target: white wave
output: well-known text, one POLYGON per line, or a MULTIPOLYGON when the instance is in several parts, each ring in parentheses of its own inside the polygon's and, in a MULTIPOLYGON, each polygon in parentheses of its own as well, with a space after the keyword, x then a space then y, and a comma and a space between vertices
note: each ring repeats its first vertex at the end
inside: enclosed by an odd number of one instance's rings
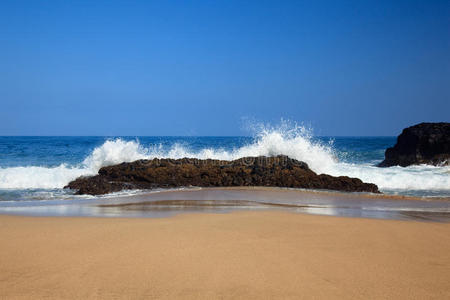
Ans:
POLYGON ((124 162, 129 162, 141 159, 144 159, 149 157, 148 153, 147 155, 148 150, 141 146, 138 141, 125 141, 121 139, 117 139, 113 140, 107 140, 102 146, 95 148, 91 154, 83 161, 83 166, 92 171, 97 172, 101 167, 111 165, 118 164, 124 162))
POLYGON ((7 189, 20 189, 41 188, 45 188, 49 189, 54 188, 63 188, 67 183, 76 178, 83 175, 88 175, 95 174, 95 172, 86 168, 69 167, 64 164, 59 166, 50 168, 37 166, 17 167, 4 168, 0 169, 0 188, 7 189))
POLYGON ((205 148, 198 151, 193 151, 184 145, 176 144, 167 149, 160 145, 156 145, 146 148, 137 141, 125 141, 121 139, 108 140, 102 145, 94 149, 90 155, 78 166, 68 166, 64 164, 54 168, 36 166, 5 168, 0 168, 0 188, 24 189, 29 188, 61 188, 74 179, 82 175, 89 175, 96 174, 101 167, 141 159, 164 158, 181 158, 186 157, 204 159, 208 158, 226 160, 232 160, 247 156, 272 156, 282 154, 307 163, 311 169, 318 173, 324 173, 336 176, 344 176, 357 177, 364 181, 377 184, 381 190, 440 190, 450 192, 450 167, 437 167, 421 165, 404 168, 400 167, 380 168, 366 164, 352 164, 338 161, 332 145, 314 141, 311 137, 310 131, 300 126, 284 123, 279 127, 261 127, 252 143, 230 150, 215 148, 205 148))
POLYGON ((101 167, 116 164, 123 162, 127 162, 150 157, 146 154, 146 150, 136 141, 125 141, 121 139, 107 140, 103 145, 94 149, 92 153, 78 166, 69 166, 62 164, 56 167, 31 166, 23 167, 0 168, 0 188, 7 189, 28 189, 43 188, 47 189, 56 188, 62 188, 70 182, 80 176, 95 175, 101 167))
POLYGON ((397 166, 386 168, 381 168, 369 165, 361 165, 345 163, 337 163, 329 172, 330 175, 339 176, 347 176, 359 178, 364 181, 374 183, 382 190, 437 190, 450 191, 450 167, 437 167, 426 165, 411 166, 406 168, 397 166))
POLYGON ((261 127, 254 140, 251 144, 229 151, 222 149, 206 148, 196 152, 189 149, 179 144, 175 144, 172 148, 165 152, 159 148, 149 149, 147 152, 149 158, 182 158, 186 157, 204 159, 211 158, 209 159, 232 160, 249 156, 274 156, 282 154, 305 162, 315 171, 321 173, 325 173, 330 170, 337 163, 332 146, 315 142, 311 139, 310 132, 304 127, 296 125, 291 126, 284 122, 280 127, 261 127))

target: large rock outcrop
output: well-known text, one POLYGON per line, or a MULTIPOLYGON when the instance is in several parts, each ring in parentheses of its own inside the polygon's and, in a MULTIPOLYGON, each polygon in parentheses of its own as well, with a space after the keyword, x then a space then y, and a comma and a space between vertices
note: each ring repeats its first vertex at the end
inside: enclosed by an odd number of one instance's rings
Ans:
POLYGON ((369 192, 378 193, 378 188, 375 184, 365 183, 358 179, 344 176, 338 177, 323 174, 318 175, 310 169, 306 163, 291 159, 286 156, 278 156, 276 157, 247 157, 232 161, 188 159, 164 159, 142 160, 100 168, 98 175, 90 177, 81 177, 69 183, 65 188, 76 189, 78 194, 89 194, 94 195, 110 193, 126 189, 146 189, 190 186, 209 187, 242 186, 264 186, 321 189, 355 192, 369 192))
POLYGON ((422 123, 417 125, 404 129, 398 137, 395 146, 387 149, 385 153, 385 160, 378 165, 381 167, 387 167, 399 165, 405 167, 410 165, 419 164, 446 165, 450 165, 450 123, 422 123))

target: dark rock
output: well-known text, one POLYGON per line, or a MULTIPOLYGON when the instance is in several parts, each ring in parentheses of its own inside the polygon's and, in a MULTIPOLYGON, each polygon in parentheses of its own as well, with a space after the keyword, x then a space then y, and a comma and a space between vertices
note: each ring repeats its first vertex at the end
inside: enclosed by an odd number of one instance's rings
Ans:
POLYGON ((387 149, 385 153, 385 160, 377 166, 388 167, 397 165, 405 167, 410 165, 419 164, 446 165, 450 165, 450 123, 422 123, 417 125, 404 129, 398 137, 395 146, 387 149))
POLYGON ((267 186, 337 190, 351 192, 368 192, 379 193, 378 188, 375 184, 365 183, 356 178, 350 178, 345 176, 337 177, 322 174, 318 175, 310 169, 306 163, 283 156, 275 157, 247 157, 232 161, 190 159, 186 158, 177 160, 171 159, 140 160, 101 168, 98 175, 90 177, 81 177, 69 183, 65 188, 76 189, 78 194, 88 194, 95 195, 109 193, 127 189, 138 189, 169 188, 187 186, 212 187, 237 186, 267 186))

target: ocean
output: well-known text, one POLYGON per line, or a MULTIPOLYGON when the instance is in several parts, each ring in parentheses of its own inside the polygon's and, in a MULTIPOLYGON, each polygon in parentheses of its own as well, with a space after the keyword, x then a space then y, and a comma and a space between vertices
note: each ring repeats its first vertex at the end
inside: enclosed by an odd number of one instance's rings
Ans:
POLYGON ((450 197, 450 168, 424 165, 405 167, 380 168, 375 165, 383 160, 385 149, 394 145, 397 137, 316 137, 303 127, 263 129, 251 137, 217 137, 185 136, 181 137, 153 136, 73 137, 0 137, 0 201, 24 201, 74 198, 73 191, 62 189, 66 184, 79 176, 96 174, 100 167, 147 158, 181 158, 186 157, 206 159, 206 158, 230 160, 246 156, 257 156, 262 155, 271 156, 281 154, 306 162, 313 171, 338 176, 342 175, 359 178, 364 181, 377 184, 381 191, 386 194, 425 197, 450 197))

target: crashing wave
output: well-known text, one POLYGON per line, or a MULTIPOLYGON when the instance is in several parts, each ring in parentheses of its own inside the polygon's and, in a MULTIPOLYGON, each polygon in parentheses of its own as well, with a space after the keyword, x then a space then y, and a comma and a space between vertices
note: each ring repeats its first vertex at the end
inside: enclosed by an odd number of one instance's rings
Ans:
POLYGON ((327 144, 316 141, 312 138, 311 131, 301 126, 284 123, 278 127, 260 127, 252 142, 246 145, 229 150, 220 148, 205 148, 195 151, 185 145, 174 144, 168 148, 158 145, 145 147, 137 141, 126 141, 119 138, 105 141, 102 145, 96 148, 79 165, 73 166, 62 164, 56 167, 35 166, 0 168, 0 188, 13 189, 42 188, 61 188, 79 176, 96 174, 101 167, 141 159, 164 158, 176 158, 191 157, 189 158, 232 160, 249 156, 273 156, 282 154, 307 163, 312 170, 319 174, 324 173, 336 176, 347 176, 359 178, 365 182, 369 182, 377 184, 381 190, 437 190, 450 191, 450 167, 438 167, 422 165, 418 166, 381 168, 366 164, 355 164, 339 161, 332 144, 327 144))

